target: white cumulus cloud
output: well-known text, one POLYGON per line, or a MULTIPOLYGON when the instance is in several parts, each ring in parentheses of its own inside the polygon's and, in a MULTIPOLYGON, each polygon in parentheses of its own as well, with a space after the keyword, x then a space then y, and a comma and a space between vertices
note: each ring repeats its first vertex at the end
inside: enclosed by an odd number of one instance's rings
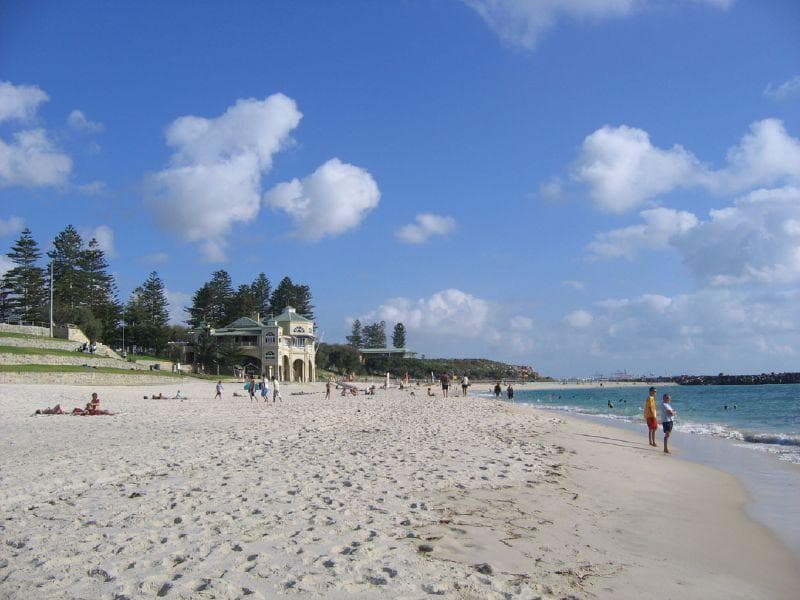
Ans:
POLYGON ((642 223, 611 231, 598 233, 587 247, 596 258, 633 258, 644 249, 670 249, 677 251, 702 286, 725 286, 749 284, 768 285, 780 285, 800 282, 800 187, 786 186, 781 188, 755 190, 735 200, 729 206, 709 211, 707 218, 702 219, 689 212, 660 208, 641 211, 642 223))
POLYGON ((75 109, 68 115, 67 122, 70 127, 78 131, 89 133, 102 133, 106 127, 101 123, 89 120, 82 111, 75 109))
POLYGON ((611 212, 624 212, 639 205, 646 199, 669 191, 680 185, 687 185, 693 182, 700 167, 696 158, 679 145, 663 150, 652 145, 648 133, 643 130, 623 125, 619 127, 604 126, 591 134, 584 140, 580 157, 576 166, 576 177, 588 186, 591 196, 599 208, 611 212))
POLYGON ((36 115, 39 105, 49 100, 49 96, 37 86, 21 85, 15 85, 9 82, 5 81, 0 83, 0 122, 8 120, 19 120, 24 121, 32 119, 36 115))
POLYGON ((683 234, 697 226, 699 221, 695 215, 689 212, 663 208, 656 208, 640 212, 644 223, 610 231, 597 233, 594 240, 587 246, 593 255, 600 258, 612 258, 623 257, 631 260, 641 251, 647 249, 663 249, 668 247, 671 240, 675 237, 683 234))
POLYGON ((417 215, 414 223, 408 224, 400 228, 396 233, 396 237, 401 241, 408 244, 423 244, 430 240, 432 236, 445 236, 454 230, 456 225, 455 219, 449 216, 442 216, 429 213, 423 213, 417 215))
MULTIPOLYGON (((467 5, 477 12, 490 28, 507 44, 531 50, 538 44, 544 33, 556 26, 561 21, 568 20, 597 22, 607 19, 627 17, 638 9, 647 8, 647 3, 641 0, 463 0, 467 5)), ((730 5, 733 0, 692 0, 724 9, 730 5)))
POLYGON ((146 206, 152 211, 158 224, 188 241, 199 243, 207 260, 224 261, 227 235, 234 226, 252 221, 259 212, 261 196, 261 177, 271 169, 273 156, 289 143, 291 131, 297 127, 302 116, 293 100, 282 94, 274 94, 262 100, 241 98, 221 116, 211 119, 194 116, 179 117, 168 127, 166 135, 167 144, 175 150, 168 167, 148 177, 147 184, 146 206))
POLYGON ((30 186, 57 186, 65 184, 72 169, 72 160, 52 143, 43 129, 35 129, 16 132, 11 143, 0 140, 0 188, 13 185, 30 186))
POLYGON ((737 200, 730 206, 709 212, 709 218, 687 233, 673 239, 673 244, 701 283, 714 286, 740 284, 775 285, 800 282, 800 237, 794 224, 800 222, 800 187, 786 187, 777 189, 765 189, 754 191, 737 200))
POLYGON ((293 220, 296 236, 311 241, 317 241, 325 237, 339 235, 358 226, 370 211, 379 204, 380 192, 377 184, 367 170, 332 158, 302 180, 296 179, 278 184, 265 194, 264 203, 271 208, 284 211, 293 220))
POLYGON ((106 225, 100 225, 90 232, 88 239, 94 238, 98 243, 99 249, 103 251, 107 257, 112 258, 116 256, 116 251, 114 243, 114 232, 112 228, 106 225))
MULTIPOLYGON (((72 160, 55 145, 43 128, 22 129, 13 133, 11 141, 0 139, 0 188, 14 185, 27 186, 60 186, 66 182, 72 169, 72 160)), ((0 121, 29 121, 35 117, 40 104, 50 99, 38 86, 15 85, 9 82, 0 82, 0 121)))
POLYGON ((0 236, 7 236, 21 231, 24 225, 24 219, 15 216, 11 216, 6 219, 0 219, 0 236))
POLYGON ((530 317, 520 314, 510 307, 478 297, 462 290, 451 288, 435 292, 427 297, 413 299, 398 297, 389 299, 375 309, 359 317, 363 324, 386 320, 389 332, 393 323, 403 322, 408 334, 408 346, 428 355, 460 356, 465 357, 517 356, 523 362, 529 358, 529 352, 535 343, 533 332, 535 322, 530 317))
POLYGON ((750 130, 739 143, 727 150, 725 167, 715 170, 703 164, 690 152, 678 145, 663 149, 653 145, 646 131, 624 125, 618 127, 604 126, 586 137, 574 169, 575 179, 587 186, 591 197, 599 208, 609 212, 622 213, 638 206, 650 199, 670 192, 679 187, 700 187, 714 193, 738 193, 756 187, 800 182, 800 140, 789 135, 780 119, 765 119, 751 124, 750 130))

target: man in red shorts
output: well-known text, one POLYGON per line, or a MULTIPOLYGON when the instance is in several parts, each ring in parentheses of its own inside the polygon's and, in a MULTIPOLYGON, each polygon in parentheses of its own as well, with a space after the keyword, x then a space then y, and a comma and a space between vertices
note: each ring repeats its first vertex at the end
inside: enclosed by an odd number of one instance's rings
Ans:
POLYGON ((657 411, 655 402, 656 390, 654 387, 650 387, 649 392, 649 396, 646 401, 644 407, 644 415, 648 427, 649 437, 649 442, 651 446, 657 446, 655 439, 656 431, 658 427, 657 411))

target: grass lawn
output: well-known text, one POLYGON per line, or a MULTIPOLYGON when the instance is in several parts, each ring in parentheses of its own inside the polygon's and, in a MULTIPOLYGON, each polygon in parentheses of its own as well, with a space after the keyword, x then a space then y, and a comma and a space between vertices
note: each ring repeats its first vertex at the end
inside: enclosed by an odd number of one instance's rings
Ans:
POLYGON ((68 350, 45 348, 22 347, 14 346, 6 346, 0 345, 0 353, 5 354, 28 355, 45 355, 68 356, 93 356, 86 353, 82 354, 72 350, 68 350))
MULTIPOLYGON (((54 338, 47 336, 38 336, 29 334, 6 332, 0 332, 0 338, 16 338, 20 339, 45 340, 55 340, 60 338, 54 338)), ((66 340, 59 340, 62 341, 68 341, 66 340)))

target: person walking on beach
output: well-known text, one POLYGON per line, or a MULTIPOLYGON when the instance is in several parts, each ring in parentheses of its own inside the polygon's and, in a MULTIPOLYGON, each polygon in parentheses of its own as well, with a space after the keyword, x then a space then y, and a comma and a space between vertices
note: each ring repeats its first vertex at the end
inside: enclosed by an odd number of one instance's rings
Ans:
POLYGON ((462 390, 462 394, 463 396, 467 396, 467 391, 470 384, 468 376, 466 374, 462 377, 461 384, 462 390))
POLYGON ((261 395, 263 402, 267 402, 269 395, 269 387, 268 382, 265 376, 262 376, 262 380, 260 385, 261 387, 261 395))
POLYGON ((514 390, 512 384, 509 384, 506 391, 508 400, 513 402, 514 398, 514 390))
POLYGON ((282 398, 280 394, 280 387, 278 379, 273 375, 272 381, 273 383, 273 402, 274 404, 277 399, 282 399, 282 398))
POLYGON ((330 376, 327 380, 326 385, 326 392, 325 399, 328 400, 331 398, 332 384, 332 379, 330 376))
POLYGON ((502 392, 502 390, 499 380, 495 385, 493 390, 495 396, 498 400, 502 392))
POLYGON ((664 394, 662 401, 661 411, 662 425, 664 433, 664 452, 670 454, 669 445, 669 440, 671 432, 673 428, 674 418, 676 412, 671 405, 671 398, 669 394, 664 394))
POLYGON ((222 397, 221 395, 223 387, 220 379, 216 385, 216 392, 214 397, 215 401, 217 399, 221 399, 222 397))
POLYGON ((657 413, 655 400, 656 392, 656 388, 650 386, 649 395, 644 406, 644 415, 648 429, 649 443, 652 446, 657 446, 655 438, 658 425, 657 413))
POLYGON ((443 397, 448 398, 448 392, 450 383, 450 379, 446 372, 440 377, 443 394, 443 397))

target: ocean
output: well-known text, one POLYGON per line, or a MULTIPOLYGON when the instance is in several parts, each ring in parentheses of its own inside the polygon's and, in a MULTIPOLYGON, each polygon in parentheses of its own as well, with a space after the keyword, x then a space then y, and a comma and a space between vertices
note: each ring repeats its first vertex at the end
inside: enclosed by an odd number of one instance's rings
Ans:
MULTIPOLYGON (((744 448, 768 453, 781 460, 800 464, 800 385, 795 384, 779 385, 727 386, 657 386, 657 406, 660 410, 662 394, 671 394, 673 408, 678 412, 674 427, 677 432, 728 439, 744 448)), ((515 389, 515 401, 552 409, 585 414, 610 420, 643 424, 643 405, 647 395, 648 386, 641 387, 546 390, 539 391, 522 388, 515 389)))

